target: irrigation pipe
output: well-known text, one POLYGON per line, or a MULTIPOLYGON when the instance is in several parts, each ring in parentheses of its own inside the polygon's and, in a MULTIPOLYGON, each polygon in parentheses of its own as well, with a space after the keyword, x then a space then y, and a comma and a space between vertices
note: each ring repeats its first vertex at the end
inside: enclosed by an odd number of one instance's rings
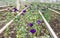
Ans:
POLYGON ((58 14, 60 14, 60 12, 54 10, 50 8, 47 8, 50 10, 58 14))
POLYGON ((16 7, 19 11, 20 7, 20 0, 16 0, 16 7))
POLYGON ((55 7, 53 8, 56 9, 60 10, 60 9, 59 9, 55 7))
POLYGON ((15 16, 15 18, 14 18, 4 26, 0 29, 0 34, 11 24, 14 20, 16 17, 22 15, 20 14, 24 12, 22 11, 28 8, 27 6, 26 8, 25 8, 19 13, 15 16))
POLYGON ((43 15, 40 11, 39 12, 43 19, 45 23, 48 30, 49 31, 52 38, 58 38, 55 33, 52 29, 51 27, 43 15))
POLYGON ((3 9, 1 10, 0 11, 4 11, 9 9, 3 9))

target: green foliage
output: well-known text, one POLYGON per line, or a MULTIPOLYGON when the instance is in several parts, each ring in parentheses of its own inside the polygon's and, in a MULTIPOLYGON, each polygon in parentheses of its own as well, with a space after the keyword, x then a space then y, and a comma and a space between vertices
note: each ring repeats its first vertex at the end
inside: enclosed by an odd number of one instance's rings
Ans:
MULTIPOLYGON (((31 38, 34 37, 32 38, 36 38, 41 35, 38 34, 40 34, 42 27, 42 23, 39 25, 37 23, 38 18, 41 22, 43 21, 43 20, 39 13, 38 14, 38 10, 40 10, 43 6, 46 6, 46 4, 44 4, 34 3, 32 7, 31 5, 31 9, 28 8, 27 10, 29 10, 23 15, 17 16, 14 20, 15 25, 16 23, 16 38, 26 38, 28 36, 26 36, 28 32, 28 34, 31 38), (32 28, 36 29, 36 33, 34 34, 30 33, 30 29, 34 29, 32 28), (33 23, 33 27, 29 27, 28 24, 29 23, 33 23), (35 6, 38 5, 39 5, 39 9, 37 10, 36 8, 35 10, 35 6), (26 29, 26 27, 27 27, 27 28, 26 29)), ((44 13, 45 14, 43 14, 47 21, 49 21, 51 17, 50 12, 52 12, 47 9, 44 13)), ((13 17, 14 19, 14 15, 12 13, 8 13, 7 16, 7 20, 10 21, 13 17)), ((49 33, 47 29, 46 32, 47 36, 42 36, 48 38, 49 38, 49 34, 48 36, 49 33)), ((8 36, 9 32, 9 29, 6 29, 6 33, 8 36)), ((47 5, 48 7, 48 4, 47 5)))
POLYGON ((49 21, 51 18, 51 14, 50 13, 51 11, 47 9, 44 13, 44 16, 48 22, 49 22, 49 21))
POLYGON ((5 37, 6 38, 10 35, 9 34, 10 29, 8 27, 5 31, 4 35, 5 37))
POLYGON ((14 18, 14 14, 10 12, 8 12, 7 15, 7 22, 8 22, 12 19, 14 18))

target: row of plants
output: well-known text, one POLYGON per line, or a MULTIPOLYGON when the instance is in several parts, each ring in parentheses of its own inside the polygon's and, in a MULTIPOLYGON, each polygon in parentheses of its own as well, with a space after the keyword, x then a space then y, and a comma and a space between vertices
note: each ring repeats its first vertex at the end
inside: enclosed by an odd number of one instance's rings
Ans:
MULTIPOLYGON (((32 6, 27 9, 28 10, 23 10, 23 13, 19 16, 16 17, 14 21, 14 23, 16 27, 15 26, 16 30, 15 28, 16 32, 16 38, 50 38, 50 34, 49 33, 43 20, 42 19, 42 18, 39 13, 38 11, 39 9, 42 13, 43 11, 43 14, 47 21, 49 22, 49 21, 51 17, 50 12, 52 11, 49 11, 46 7, 45 9, 46 5, 43 4, 43 5, 39 3, 32 3, 31 5, 32 6), (44 6, 45 6, 45 7, 44 8, 44 6)), ((9 29, 10 31, 9 27, 8 27, 5 32, 4 36, 6 36, 6 38, 8 38, 9 34, 10 34, 9 29)), ((8 16, 9 17, 8 19, 9 21, 15 16, 13 14, 9 13, 8 16), (10 20, 10 18, 11 18, 11 19, 10 20)))
POLYGON ((38 10, 35 9, 34 6, 29 7, 32 9, 27 9, 26 12, 23 13, 21 16, 18 17, 19 18, 19 20, 17 19, 18 20, 17 22, 18 22, 17 24, 19 23, 19 25, 17 26, 17 33, 16 36, 17 36, 17 38, 37 38, 37 37, 46 37, 46 38, 50 38, 50 36, 48 30, 46 28, 44 23, 44 27, 42 23, 42 18, 38 12, 38 10), (44 32, 43 34, 42 32, 44 32), (43 30, 45 30, 43 31, 43 30), (20 18, 19 17, 20 17, 20 18), (20 21, 19 21, 20 20, 20 21), (44 31, 45 31, 45 32, 44 31), (45 35, 46 34, 46 35, 45 35))

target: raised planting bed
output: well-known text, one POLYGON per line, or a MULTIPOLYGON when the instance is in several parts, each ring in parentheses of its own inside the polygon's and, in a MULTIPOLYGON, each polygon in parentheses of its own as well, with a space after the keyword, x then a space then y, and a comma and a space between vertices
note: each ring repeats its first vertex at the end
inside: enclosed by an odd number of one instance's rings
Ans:
POLYGON ((45 5, 48 6, 48 7, 57 11, 60 12, 60 4, 49 4, 45 5))
POLYGON ((60 8, 52 7, 50 8, 56 11, 60 12, 60 8))
POLYGON ((58 37, 59 38, 60 38, 60 33, 59 35, 60 31, 59 32, 60 28, 60 18, 59 14, 57 14, 54 12, 50 10, 46 10, 43 15, 44 15, 44 16, 48 22, 51 26, 54 31, 58 37))
MULTIPOLYGON (((44 22, 39 12, 39 10, 42 12, 48 23, 50 23, 50 26, 51 25, 50 21, 51 23, 51 18, 53 17, 52 14, 53 16, 52 12, 52 11, 51 11, 47 8, 48 4, 45 4, 41 5, 43 4, 39 5, 41 4, 39 3, 34 4, 36 3, 30 5, 32 6, 30 7, 26 10, 23 10, 23 12, 19 17, 19 13, 18 15, 14 20, 14 22, 10 24, 10 26, 6 28, 6 29, 1 35, 0 33, 0 38, 51 38, 51 34, 50 36, 51 33, 48 33, 51 31, 48 31, 48 30, 45 23, 44 22), (46 5, 47 5, 47 6, 46 7, 46 5)), ((8 22, 12 19, 13 19, 15 15, 10 13, 6 16, 8 16, 7 19, 8 17, 7 21, 8 19, 7 23, 8 22)), ((55 13, 53 11, 54 14, 55 16, 55 13)), ((53 29, 54 31, 56 30, 54 29, 53 29)), ((23 8, 23 7, 22 6, 22 8, 23 8)), ((51 27, 52 27, 53 26, 51 26, 51 27)), ((55 33, 56 33, 56 32, 55 31, 55 33)))
POLYGON ((50 36, 47 29, 46 29, 45 25, 39 13, 37 11, 32 12, 30 10, 28 12, 25 13, 25 15, 24 15, 19 18, 22 18, 20 19, 20 27, 19 26, 17 28, 18 31, 17 31, 17 38, 24 38, 25 37, 25 38, 34 38, 35 37, 37 38, 38 37, 38 38, 46 37, 46 35, 48 35, 48 38, 50 38, 50 36), (21 33, 19 31, 22 31, 21 33), (18 30, 18 29, 20 29, 20 30, 18 30), (42 32, 44 32, 43 34, 42 32), (26 31, 24 32, 24 31, 26 31), (45 35, 45 34, 47 34, 45 35), (19 28, 18 28, 19 27, 19 28), (24 30, 23 30, 24 29, 24 30), (45 30, 44 29, 45 29, 45 30), (44 30, 44 31, 43 31, 44 30), (20 33, 20 34, 19 33, 20 33))
POLYGON ((58 37, 59 38, 60 38, 60 15, 53 12, 49 13, 51 14, 51 20, 49 22, 51 26, 55 32, 58 37))
POLYGON ((37 10, 34 10, 34 12, 32 12, 32 10, 28 9, 27 10, 24 10, 24 12, 21 15, 15 18, 14 22, 12 23, 12 25, 5 30, 2 36, 6 38, 12 37, 11 38, 52 38, 50 37, 50 33, 48 31, 43 20, 42 20, 42 17, 40 15, 37 10), (10 31, 14 29, 14 31, 10 31), (11 26, 13 26, 11 27, 11 26))

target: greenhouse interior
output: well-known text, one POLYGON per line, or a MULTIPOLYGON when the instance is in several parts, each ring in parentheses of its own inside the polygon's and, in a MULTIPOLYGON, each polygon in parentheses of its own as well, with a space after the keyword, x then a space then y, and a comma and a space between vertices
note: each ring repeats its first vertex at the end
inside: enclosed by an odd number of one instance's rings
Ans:
POLYGON ((59 17, 60 13, 60 0, 0 0, 0 38, 60 38, 60 15, 59 17))

